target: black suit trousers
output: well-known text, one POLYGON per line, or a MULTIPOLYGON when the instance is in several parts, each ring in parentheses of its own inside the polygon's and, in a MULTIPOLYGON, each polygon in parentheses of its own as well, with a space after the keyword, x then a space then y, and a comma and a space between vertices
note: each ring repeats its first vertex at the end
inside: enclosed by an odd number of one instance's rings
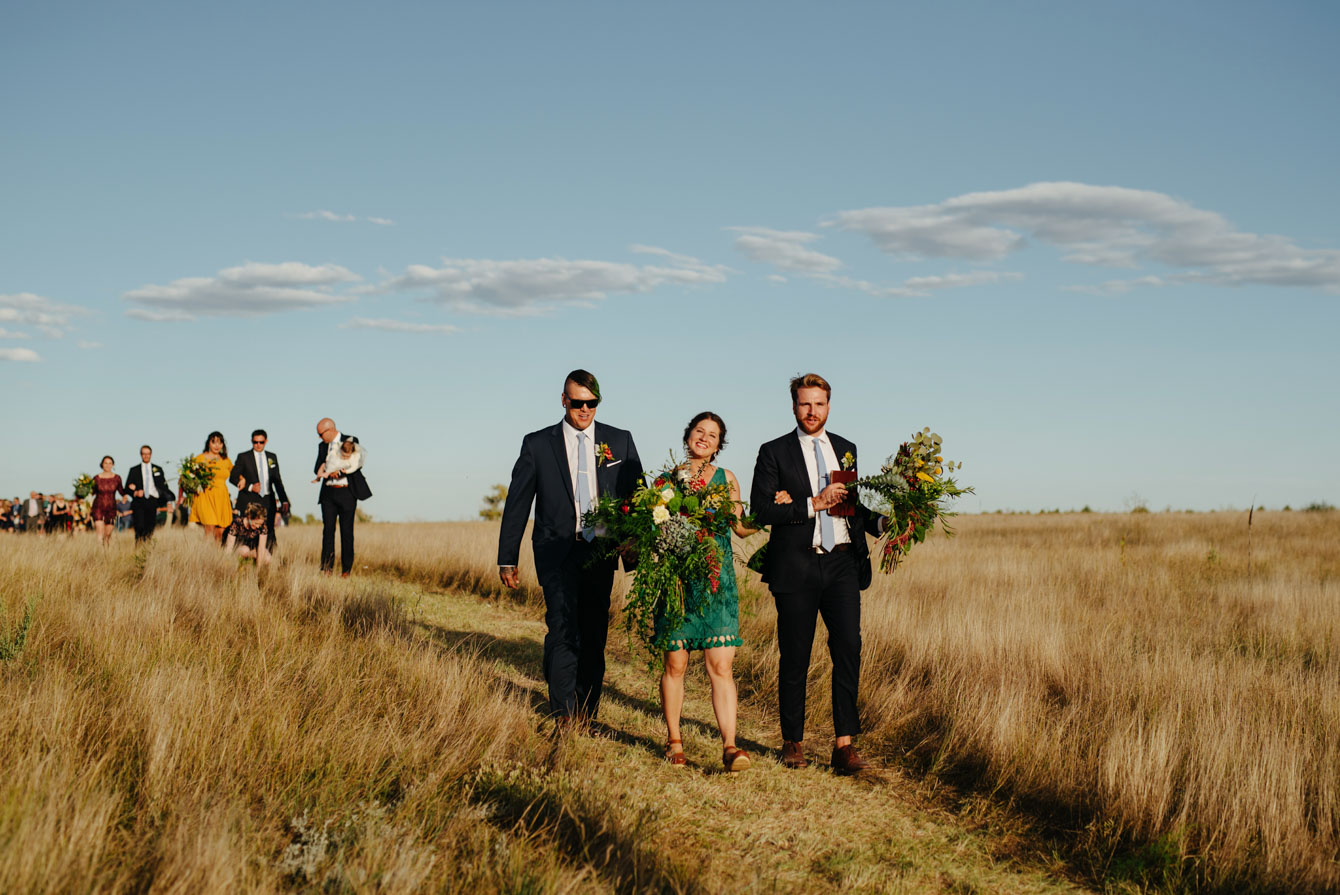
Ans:
POLYGON ((861 601, 855 553, 851 550, 822 555, 807 551, 796 576, 787 578, 785 591, 771 588, 778 612, 779 672, 779 706, 783 740, 800 741, 804 739, 806 686, 818 616, 822 616, 828 632, 828 647, 833 666, 832 683, 832 711, 835 736, 854 736, 860 732, 857 704, 861 647, 860 622, 861 601))
POLYGON ((132 497, 132 522, 136 541, 142 541, 152 537, 156 524, 156 518, 159 507, 159 500, 147 497, 132 497))
POLYGON ((605 649, 608 631, 610 600, 616 561, 601 560, 591 565, 593 547, 584 542, 575 543, 558 568, 543 574, 541 582, 545 597, 547 633, 544 640, 543 669, 549 691, 551 715, 558 717, 595 717, 602 691, 605 671, 605 649))
POLYGON ((320 566, 323 571, 333 569, 335 554, 335 531, 337 522, 340 530, 340 555, 342 572, 349 573, 353 569, 354 551, 354 526, 357 501, 349 487, 334 488, 323 487, 320 503, 323 526, 320 566))

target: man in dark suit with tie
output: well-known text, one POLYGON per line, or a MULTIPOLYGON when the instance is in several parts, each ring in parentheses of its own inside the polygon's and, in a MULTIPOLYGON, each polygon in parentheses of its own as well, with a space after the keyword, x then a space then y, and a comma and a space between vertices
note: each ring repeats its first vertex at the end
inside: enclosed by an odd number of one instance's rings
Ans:
POLYGON ((132 497, 131 513, 136 542, 141 542, 150 538, 154 530, 159 509, 174 500, 174 494, 168 488, 165 476, 161 467, 151 462, 152 448, 144 444, 140 449, 141 463, 129 469, 125 482, 125 488, 132 497))
POLYGON ((536 510, 532 541, 537 576, 544 591, 547 631, 544 642, 543 671, 549 690, 550 711, 563 729, 596 716, 603 684, 610 598, 617 558, 593 559, 593 531, 581 525, 582 516, 602 494, 629 497, 642 479, 642 465, 630 432, 594 422, 601 391, 594 375, 581 369, 568 373, 562 392, 563 421, 525 436, 512 475, 502 519, 498 551, 499 576, 506 587, 515 588, 519 583, 518 565, 520 545, 533 502, 536 510))
POLYGON ((860 592, 871 584, 872 572, 866 533, 878 534, 887 522, 855 501, 852 516, 833 516, 827 512, 848 499, 844 485, 829 482, 829 473, 840 468, 856 470, 856 445, 826 430, 831 387, 820 375, 808 374, 792 379, 790 387, 797 428, 760 447, 752 482, 751 506, 759 521, 772 527, 762 576, 774 596, 778 612, 779 672, 779 700, 784 765, 794 769, 808 766, 803 744, 807 676, 818 614, 822 616, 829 634, 828 646, 833 665, 832 692, 835 743, 831 763, 837 773, 852 774, 869 768, 852 743, 859 731, 857 696, 860 666, 860 592))
POLYGON ((257 429, 251 434, 252 450, 242 453, 236 460, 229 478, 230 483, 239 489, 237 505, 239 512, 250 500, 261 500, 266 508, 267 526, 267 549, 273 552, 277 540, 275 526, 276 509, 281 506, 287 514, 289 502, 282 480, 277 455, 266 450, 268 436, 264 429, 257 429))
POLYGON ((332 419, 324 418, 317 423, 317 432, 321 439, 313 474, 329 473, 322 477, 319 495, 323 526, 320 566, 322 572, 333 572, 335 553, 335 530, 338 522, 341 546, 340 553, 342 577, 349 577, 354 562, 354 524, 356 515, 357 501, 369 499, 372 495, 361 468, 349 473, 328 471, 337 468, 340 445, 347 441, 357 445, 358 437, 342 434, 332 419))

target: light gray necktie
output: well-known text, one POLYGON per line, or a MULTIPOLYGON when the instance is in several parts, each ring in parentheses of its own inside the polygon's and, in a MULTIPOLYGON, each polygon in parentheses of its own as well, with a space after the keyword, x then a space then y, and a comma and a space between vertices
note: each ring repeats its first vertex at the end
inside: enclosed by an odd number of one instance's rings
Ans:
POLYGON ((260 486, 260 492, 263 496, 268 494, 268 470, 266 462, 267 456, 263 451, 258 455, 253 451, 256 461, 258 477, 258 483, 260 486))
MULTIPOLYGON (((833 521, 828 511, 819 511, 821 540, 821 545, 826 552, 831 552, 836 544, 833 521)), ((829 476, 819 439, 812 439, 819 481, 820 492, 829 485, 829 476)))
MULTIPOLYGON (((578 500, 581 515, 583 519, 590 509, 591 502, 589 476, 587 461, 586 441, 587 437, 586 432, 578 432, 578 465, 577 480, 578 500)), ((583 538, 589 542, 593 540, 594 530, 590 527, 583 525, 582 532, 583 538)))

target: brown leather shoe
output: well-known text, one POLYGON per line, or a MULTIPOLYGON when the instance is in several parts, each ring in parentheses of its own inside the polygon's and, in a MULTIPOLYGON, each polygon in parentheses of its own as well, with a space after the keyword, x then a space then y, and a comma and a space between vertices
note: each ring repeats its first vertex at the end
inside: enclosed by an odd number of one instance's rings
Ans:
POLYGON ((831 765, 834 772, 841 775, 849 775, 856 774, 869 769, 870 765, 866 760, 862 758, 853 745, 847 745, 840 747, 835 747, 832 754, 831 765))
POLYGON ((751 767, 751 759, 745 751, 734 746, 723 747, 723 768, 728 773, 739 773, 751 767))
POLYGON ((784 741, 782 752, 782 761, 785 767, 793 769, 803 769, 808 767, 809 763, 804 754, 803 741, 784 741))

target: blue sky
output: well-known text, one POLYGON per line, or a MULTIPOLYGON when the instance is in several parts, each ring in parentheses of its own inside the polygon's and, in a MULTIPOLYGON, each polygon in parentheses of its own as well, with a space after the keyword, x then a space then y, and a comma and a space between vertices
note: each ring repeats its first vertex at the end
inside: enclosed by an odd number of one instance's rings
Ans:
POLYGON ((757 445, 790 427, 787 378, 814 369, 835 384, 831 429, 857 441, 867 466, 923 425, 935 428, 977 492, 961 509, 1121 508, 1137 495, 1155 509, 1339 502, 1340 239, 1334 103, 1340 12, 1324 3, 615 4, 29 4, 6 12, 0 44, 0 412, 15 433, 0 465, 0 494, 62 489, 110 452, 124 473, 144 440, 170 468, 217 427, 239 451, 253 427, 267 428, 298 510, 315 512, 315 420, 327 414, 367 444, 375 517, 469 519, 492 482, 506 482, 522 434, 557 420, 562 375, 580 365, 602 379, 601 420, 631 429, 649 464, 665 457, 696 410, 721 412, 731 432, 722 462, 749 480, 757 445))

